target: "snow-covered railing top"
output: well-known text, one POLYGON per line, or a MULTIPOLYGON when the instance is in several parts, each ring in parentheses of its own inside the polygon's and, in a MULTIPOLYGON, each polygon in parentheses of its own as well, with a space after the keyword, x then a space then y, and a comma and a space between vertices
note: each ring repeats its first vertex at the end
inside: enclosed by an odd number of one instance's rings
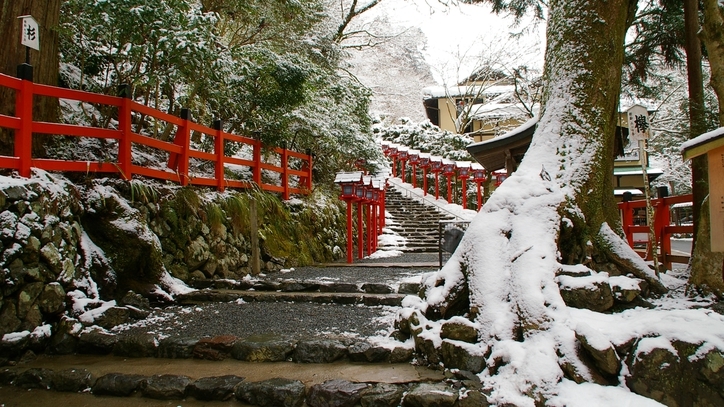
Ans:
POLYGON ((54 171, 97 173, 117 173, 127 181, 137 175, 176 182, 182 185, 212 186, 222 191, 226 188, 248 188, 256 185, 263 190, 280 193, 288 200, 291 194, 308 194, 312 187, 312 156, 281 148, 265 148, 259 140, 228 133, 222 130, 220 121, 215 121, 213 129, 191 121, 187 110, 179 117, 140 104, 127 97, 118 97, 33 83, 31 66, 23 65, 27 71, 20 70, 22 80, 0 73, 0 87, 15 90, 16 107, 14 116, 0 115, 0 128, 14 129, 14 156, 0 156, 0 168, 16 169, 22 177, 30 177, 32 167, 54 171), (118 129, 33 121, 33 103, 34 95, 76 101, 115 108, 118 113, 118 129), (36 158, 32 156, 32 134, 41 134, 104 139, 109 140, 117 147, 116 160, 112 163, 101 157, 96 161, 69 160, 46 158, 36 158), (156 119, 177 129, 171 142, 133 132, 133 113, 156 119), (153 168, 142 165, 139 160, 134 160, 141 147, 150 148, 154 152, 168 155, 166 168, 153 168), (213 153, 194 149, 190 143, 191 133, 206 135, 213 140, 213 153), (230 142, 244 145, 251 150, 251 157, 227 156, 224 150, 230 142), (192 159, 212 162, 214 167, 213 174, 191 172, 189 163, 192 159), (250 179, 228 179, 225 174, 226 169, 240 166, 249 168, 251 175, 250 179), (262 178, 262 170, 278 174, 272 183, 262 178), (262 162, 262 148, 267 154, 262 162))

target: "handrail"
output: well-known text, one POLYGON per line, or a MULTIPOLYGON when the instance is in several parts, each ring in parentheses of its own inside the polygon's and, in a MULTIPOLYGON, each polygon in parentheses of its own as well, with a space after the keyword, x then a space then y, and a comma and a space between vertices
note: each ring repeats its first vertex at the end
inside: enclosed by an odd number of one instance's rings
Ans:
POLYGON ((263 190, 282 193, 285 200, 292 194, 309 194, 312 188, 312 159, 311 155, 276 147, 268 150, 279 160, 279 164, 262 161, 261 151, 264 147, 259 140, 222 131, 219 121, 212 128, 193 122, 185 112, 179 117, 136 102, 128 98, 100 94, 33 83, 31 79, 19 79, 0 73, 0 87, 14 90, 16 102, 14 116, 0 115, 0 127, 14 130, 14 156, 0 156, 0 168, 16 169, 22 177, 31 177, 31 167, 54 171, 70 171, 118 173, 128 181, 135 175, 173 181, 185 185, 215 186, 220 192, 227 188, 249 188, 256 184, 263 190), (118 129, 33 121, 33 100, 35 95, 107 106, 118 109, 118 129), (117 140, 118 148, 116 162, 99 161, 93 162, 32 157, 32 138, 34 133, 55 136, 87 137, 117 140), (132 120, 134 113, 148 116, 176 127, 176 133, 169 142, 133 131, 132 120), (168 154, 167 170, 140 166, 133 163, 133 148, 143 146, 168 154), (253 147, 253 156, 251 160, 228 156, 224 152, 225 142, 239 143, 253 147), (253 176, 251 181, 225 179, 225 164, 250 167, 253 176), (213 152, 208 152, 194 149, 190 143, 190 132, 200 132, 214 140, 213 152), (189 172, 191 158, 211 161, 214 165, 214 174, 195 175, 189 172), (261 176, 263 170, 272 171, 280 174, 280 184, 266 184, 261 176), (290 178, 296 178, 295 184, 290 183, 290 178), (290 156, 294 165, 290 166, 290 156))
MULTIPOLYGON (((670 212, 671 206, 679 203, 692 202, 694 197, 690 194, 685 195, 675 196, 653 199, 651 199, 651 204, 654 209, 654 236, 656 244, 661 246, 661 252, 662 262, 669 270, 673 261, 683 261, 682 256, 676 256, 672 254, 671 245, 671 234, 676 233, 693 233, 693 225, 671 225, 670 212)), ((629 245, 633 248, 635 244, 634 233, 646 233, 647 251, 643 256, 647 261, 652 259, 651 249, 652 243, 649 236, 650 226, 635 225, 633 210, 641 208, 646 208, 647 204, 646 200, 639 200, 635 201, 618 202, 618 207, 621 213, 621 219, 623 230, 629 245)))

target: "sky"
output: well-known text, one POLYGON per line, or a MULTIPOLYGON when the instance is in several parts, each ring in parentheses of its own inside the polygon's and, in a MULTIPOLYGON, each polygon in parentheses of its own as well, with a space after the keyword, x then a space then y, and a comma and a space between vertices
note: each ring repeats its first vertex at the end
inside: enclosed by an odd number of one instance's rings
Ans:
POLYGON ((532 25, 529 20, 516 27, 512 27, 513 19, 493 14, 488 5, 472 5, 462 4, 446 7, 434 0, 387 0, 362 15, 356 23, 365 28, 384 35, 393 36, 389 41, 375 47, 357 51, 351 50, 350 62, 355 75, 374 92, 372 111, 397 117, 408 117, 418 122, 425 118, 421 100, 421 88, 435 85, 454 84, 466 77, 480 64, 481 56, 484 61, 511 66, 525 65, 542 69, 545 38, 545 24, 532 25), (520 33, 525 30, 525 34, 516 39, 511 38, 511 33, 520 33))

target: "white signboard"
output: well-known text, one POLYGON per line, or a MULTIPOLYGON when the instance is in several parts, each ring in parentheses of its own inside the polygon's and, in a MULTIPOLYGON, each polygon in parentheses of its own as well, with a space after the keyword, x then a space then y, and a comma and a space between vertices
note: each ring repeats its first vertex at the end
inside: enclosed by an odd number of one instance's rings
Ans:
POLYGON ((650 130, 650 126, 648 112, 646 108, 640 105, 635 105, 627 111, 629 134, 629 140, 634 141, 645 140, 649 138, 650 130))
POLYGON ((29 15, 17 17, 22 19, 21 28, 21 44, 39 51, 39 27, 37 21, 33 17, 29 15))

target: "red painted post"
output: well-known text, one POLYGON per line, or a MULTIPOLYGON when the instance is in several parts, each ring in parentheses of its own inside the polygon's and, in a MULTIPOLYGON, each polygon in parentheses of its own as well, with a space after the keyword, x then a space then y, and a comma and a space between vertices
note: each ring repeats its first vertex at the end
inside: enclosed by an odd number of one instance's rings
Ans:
POLYGON ((633 234, 629 229, 633 224, 633 215, 629 200, 623 202, 619 203, 619 207, 622 212, 622 226, 628 243, 630 247, 634 247, 633 234))
POLYGON ((213 123, 213 128, 215 131, 214 138, 215 136, 215 146, 214 148, 216 157, 215 170, 215 176, 217 184, 217 191, 223 192, 225 188, 224 171, 224 133, 222 129, 222 121, 217 119, 213 123))
POLYGON ((169 158, 167 166, 170 169, 177 171, 179 177, 179 181, 182 186, 188 185, 189 179, 188 175, 189 165, 189 151, 190 129, 189 123, 190 121, 190 113, 189 109, 183 108, 180 113, 182 124, 178 126, 176 134, 174 138, 174 144, 179 145, 183 151, 179 154, 173 153, 169 154, 169 158))
POLYGON ((347 200, 347 259, 347 263, 353 263, 353 221, 352 217, 353 205, 351 200, 347 200))
POLYGON ((382 188, 380 192, 381 201, 380 202, 380 221, 379 234, 383 234, 383 230, 382 230, 385 226, 386 220, 385 216, 386 208, 386 204, 385 200, 386 196, 386 189, 382 188))
POLYGON ((478 212, 481 210, 482 204, 482 200, 481 183, 480 181, 476 181, 477 187, 477 210, 478 212))
POLYGON ((661 245, 662 262, 668 271, 671 269, 671 263, 670 259, 671 251, 671 246, 670 235, 666 231, 666 227, 668 227, 670 223, 670 208, 666 198, 664 197, 657 200, 655 224, 655 228, 661 245))
POLYGON ((20 127, 15 131, 14 150, 14 154, 19 158, 19 172, 20 176, 28 178, 31 174, 32 146, 33 104, 33 67, 28 64, 22 64, 17 67, 18 78, 22 80, 20 85, 20 89, 16 91, 16 101, 15 114, 20 120, 20 127))
POLYGON ((308 174, 306 178, 306 187, 308 191, 312 191, 312 172, 313 164, 312 162, 313 158, 312 154, 310 150, 307 151, 308 161, 307 168, 308 174))
POLYGON ((253 182, 257 184, 257 186, 261 187, 261 140, 256 139, 253 145, 253 156, 254 166, 252 170, 252 178, 253 182))
POLYGON ((281 180, 283 191, 282 196, 284 200, 289 200, 290 198, 289 184, 288 163, 288 152, 286 148, 287 147, 283 147, 281 157, 281 166, 283 171, 281 175, 281 180))
POLYGON ((428 185, 427 178, 427 167, 425 166, 423 166, 423 196, 426 196, 427 194, 428 185))
POLYGON ((368 256, 372 254, 372 252, 371 235, 374 233, 372 228, 371 213, 371 203, 369 203, 366 207, 366 216, 367 222, 366 227, 367 231, 366 238, 366 242, 367 252, 368 256))
POLYGON ((119 95, 122 99, 118 115, 120 138, 119 142, 118 163, 121 173, 122 179, 129 180, 132 178, 132 148, 131 144, 132 128, 131 106, 132 102, 131 96, 131 87, 128 85, 120 85, 118 88, 119 95))
POLYGON ((416 165, 413 161, 411 164, 411 181, 413 189, 417 187, 416 176, 416 165))
POLYGON ((435 196, 436 200, 439 199, 439 172, 437 171, 435 171, 435 196))
POLYGON ((448 203, 452 203, 452 177, 453 176, 446 174, 447 184, 447 199, 448 203))
POLYGON ((364 204, 360 200, 357 205, 358 237, 358 259, 362 259, 364 256, 364 237, 363 218, 364 204))
POLYGON ((461 177, 461 181, 462 185, 461 184, 462 202, 462 207, 467 210, 467 190, 466 185, 467 177, 461 177))

